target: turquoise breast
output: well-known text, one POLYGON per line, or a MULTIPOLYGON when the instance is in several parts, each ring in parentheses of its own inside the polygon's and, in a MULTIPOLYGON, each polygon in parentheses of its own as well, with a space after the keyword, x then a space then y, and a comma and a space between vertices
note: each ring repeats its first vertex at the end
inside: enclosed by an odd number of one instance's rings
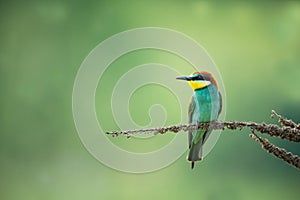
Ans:
POLYGON ((217 88, 214 85, 210 85, 206 87, 198 90, 195 90, 193 98, 194 101, 196 106, 195 107, 192 118, 192 122, 207 122, 217 120, 220 109, 220 101, 221 101, 219 93, 217 88))

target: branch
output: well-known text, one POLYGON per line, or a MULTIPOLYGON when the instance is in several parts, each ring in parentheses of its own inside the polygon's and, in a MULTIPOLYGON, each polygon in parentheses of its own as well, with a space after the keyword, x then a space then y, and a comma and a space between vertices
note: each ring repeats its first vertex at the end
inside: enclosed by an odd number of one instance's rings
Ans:
POLYGON ((105 133, 113 136, 124 135, 129 138, 132 134, 133 135, 137 133, 152 134, 163 134, 167 132, 172 132, 177 133, 180 131, 188 132, 186 131, 201 129, 206 130, 210 129, 215 130, 223 130, 225 129, 234 130, 238 129, 241 130, 246 127, 250 128, 252 133, 250 137, 261 143, 263 148, 275 156, 296 167, 300 169, 300 157, 289 152, 272 144, 266 139, 261 138, 254 133, 256 131, 262 134, 266 134, 273 137, 277 137, 281 139, 287 140, 291 142, 300 142, 300 125, 294 122, 283 117, 272 110, 271 118, 277 117, 281 127, 275 124, 271 124, 250 122, 241 122, 237 121, 221 122, 216 121, 210 122, 204 122, 197 124, 183 124, 157 128, 152 128, 135 130, 117 131, 111 131, 105 133))
POLYGON ((280 127, 274 124, 259 123, 251 122, 243 122, 234 121, 230 122, 207 122, 199 123, 198 126, 195 124, 189 124, 175 125, 164 127, 157 128, 141 129, 136 130, 116 131, 110 131, 105 133, 113 136, 117 136, 122 134, 129 138, 132 135, 137 133, 152 134, 159 134, 157 133, 163 134, 167 132, 172 132, 176 133, 180 131, 186 132, 192 130, 201 129, 205 130, 209 129, 218 130, 223 130, 226 128, 231 130, 242 129, 246 127, 264 134, 267 134, 273 137, 278 137, 288 140, 292 142, 300 142, 300 130, 295 128, 287 127, 280 127))
POLYGON ((291 165, 292 165, 297 168, 300 169, 300 157, 296 155, 294 155, 290 152, 287 152, 285 149, 281 148, 278 147, 271 143, 266 139, 264 137, 264 139, 258 136, 253 132, 249 135, 250 137, 251 138, 262 144, 262 148, 267 151, 271 154, 280 159, 283 160, 291 165))

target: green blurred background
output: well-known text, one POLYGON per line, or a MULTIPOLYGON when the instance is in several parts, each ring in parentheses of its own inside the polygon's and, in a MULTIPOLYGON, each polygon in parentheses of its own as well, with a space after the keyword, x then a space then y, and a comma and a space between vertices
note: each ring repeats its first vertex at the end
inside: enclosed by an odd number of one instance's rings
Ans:
MULTIPOLYGON (((275 122, 269 118, 271 108, 300 123, 300 78, 300 1, 239 3, 203 2, 189 0, 185 1, 55 1, 0 1, 0 69, 1 113, 0 128, 1 132, 0 147, 0 199, 6 200, 19 199, 138 199, 203 199, 207 200, 228 199, 232 200, 239 199, 299 199, 300 174, 298 170, 264 152, 259 145, 248 137, 249 131, 224 131, 212 152, 192 171, 189 164, 185 161, 185 154, 169 167, 147 174, 126 174, 111 169, 101 164, 88 153, 81 143, 76 131, 72 115, 72 87, 79 66, 90 51, 100 42, 116 33, 136 27, 155 26, 174 29, 188 35, 204 46, 216 63, 223 78, 226 90, 227 102, 227 120, 245 120, 275 122)), ((141 125, 148 123, 147 110, 152 102, 141 104, 141 99, 147 98, 147 91, 156 92, 164 96, 163 88, 157 87, 144 87, 137 91, 130 103, 131 116, 141 125)), ((121 61, 129 66, 150 62, 165 62, 178 68, 182 62, 166 53, 146 51, 131 55, 121 61)), ((103 126, 109 130, 117 128, 112 118, 110 109, 101 113, 102 108, 111 105, 108 98, 111 91, 110 87, 103 90, 100 85, 96 95, 97 103, 97 115, 103 126)), ((116 67, 112 66, 105 74, 103 81, 108 80, 105 84, 112 85, 123 73, 116 67)), ((271 141, 295 153, 300 154, 299 145, 271 138, 271 141)), ((164 100, 167 105, 166 110, 170 110, 179 105, 169 93, 170 102, 164 100)), ((136 143, 120 138, 111 140, 125 147, 136 143)), ((167 125, 177 121, 178 110, 168 116, 167 125)), ((171 139, 170 134, 164 138, 171 139)))

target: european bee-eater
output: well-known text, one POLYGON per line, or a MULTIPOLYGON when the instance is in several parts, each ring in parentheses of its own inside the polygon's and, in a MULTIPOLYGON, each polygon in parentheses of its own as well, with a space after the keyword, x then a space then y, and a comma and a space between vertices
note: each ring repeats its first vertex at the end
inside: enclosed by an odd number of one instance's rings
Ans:
MULTIPOLYGON (((194 95, 192 97, 190 102, 188 111, 189 123, 197 124, 201 122, 209 122, 216 121, 221 111, 222 107, 222 98, 220 92, 219 92, 217 83, 211 73, 204 71, 199 72, 194 72, 189 76, 184 76, 178 77, 175 79, 183 80, 187 81, 194 91, 194 95)), ((202 149, 204 144, 212 131, 211 129, 205 130, 198 129, 189 131, 188 139, 189 143, 189 153, 187 159, 189 161, 191 161, 191 167, 193 170, 195 161, 199 161, 202 160, 202 149)))

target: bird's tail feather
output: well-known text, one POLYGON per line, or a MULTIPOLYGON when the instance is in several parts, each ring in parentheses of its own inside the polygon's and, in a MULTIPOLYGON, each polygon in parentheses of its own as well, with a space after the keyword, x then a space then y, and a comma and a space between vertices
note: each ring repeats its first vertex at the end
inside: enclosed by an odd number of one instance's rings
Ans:
POLYGON ((192 162, 191 166, 193 170, 194 167, 194 163, 195 161, 199 161, 202 160, 202 152, 203 144, 201 141, 196 144, 192 143, 188 156, 187 160, 192 162))

